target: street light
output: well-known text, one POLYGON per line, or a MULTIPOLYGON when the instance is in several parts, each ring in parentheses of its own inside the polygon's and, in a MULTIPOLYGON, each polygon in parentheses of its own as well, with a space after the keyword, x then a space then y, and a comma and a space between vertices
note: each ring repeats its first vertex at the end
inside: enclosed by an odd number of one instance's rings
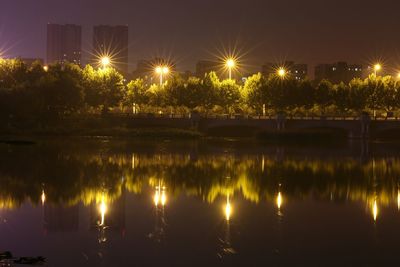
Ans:
POLYGON ((381 70, 382 69, 382 65, 378 63, 374 65, 374 72, 375 78, 377 76, 377 72, 381 70))
POLYGON ((232 69, 235 68, 236 64, 235 60, 233 58, 229 58, 228 60, 227 58, 225 65, 228 70, 229 76, 230 81, 232 78, 232 69))
POLYGON ((111 57, 105 56, 101 58, 100 62, 103 67, 103 69, 106 69, 111 63, 111 59, 109 58, 111 57))
POLYGON ((279 77, 283 79, 283 77, 284 79, 287 73, 286 69, 282 67, 278 69, 277 73, 279 77))
POLYGON ((168 74, 170 71, 170 69, 166 66, 157 66, 155 69, 156 75, 157 73, 160 77, 160 86, 164 85, 163 84, 163 80, 164 76, 168 74))

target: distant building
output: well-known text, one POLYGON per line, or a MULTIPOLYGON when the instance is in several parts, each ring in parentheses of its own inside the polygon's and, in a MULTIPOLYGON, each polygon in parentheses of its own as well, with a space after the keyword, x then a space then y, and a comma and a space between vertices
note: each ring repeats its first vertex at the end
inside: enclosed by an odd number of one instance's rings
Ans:
POLYGON ((143 59, 138 61, 136 69, 132 72, 132 77, 133 79, 142 78, 148 81, 152 82, 153 79, 155 75, 155 68, 158 66, 168 66, 170 71, 176 71, 176 63, 171 61, 167 59, 157 57, 150 60, 147 60, 143 59))
POLYGON ((363 74, 363 69, 362 65, 358 65, 356 64, 350 65, 346 62, 338 62, 331 64, 320 64, 315 67, 315 80, 320 81, 324 79, 328 80, 333 83, 338 83, 342 82, 346 83, 350 82, 354 78, 362 78, 363 74))
POLYGON ((136 68, 132 73, 132 78, 134 79, 141 78, 145 78, 145 77, 150 75, 153 70, 152 69, 152 64, 150 60, 139 60, 136 66, 136 68))
POLYGON ((221 64, 218 62, 202 60, 200 61, 198 61, 196 65, 196 76, 200 78, 202 78, 207 74, 213 71, 219 73, 221 70, 221 64))
POLYGON ((271 75, 272 74, 276 74, 277 70, 282 67, 285 68, 289 76, 297 80, 302 80, 306 78, 308 74, 308 65, 306 64, 299 64, 292 61, 287 61, 282 64, 281 65, 277 63, 267 63, 262 66, 262 70, 261 71, 263 75, 267 77, 271 75))
POLYGON ((67 62, 74 63, 81 66, 81 44, 82 30, 81 26, 69 24, 65 25, 55 24, 47 24, 47 64, 59 63, 63 63, 67 62))
POLYGON ((187 70, 185 71, 180 73, 180 74, 182 78, 188 80, 186 79, 190 79, 189 78, 194 76, 193 72, 189 70, 187 70))
POLYGON ((113 67, 124 74, 128 74, 129 52, 129 33, 128 26, 120 26, 122 25, 114 26, 104 25, 94 26, 93 39, 93 53, 95 56, 92 63, 98 64, 99 58, 103 56, 107 56, 111 58, 113 67))
POLYGON ((26 64, 28 66, 32 66, 34 62, 35 64, 37 61, 40 65, 44 65, 44 60, 40 58, 20 58, 20 60, 26 64))

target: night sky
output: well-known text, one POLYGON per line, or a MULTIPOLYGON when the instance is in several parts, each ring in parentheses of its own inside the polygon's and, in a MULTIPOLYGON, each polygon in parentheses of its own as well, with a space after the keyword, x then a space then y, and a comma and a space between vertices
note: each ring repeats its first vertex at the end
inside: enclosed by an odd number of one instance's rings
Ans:
POLYGON ((258 70, 263 62, 291 60, 312 64, 345 60, 351 63, 367 64, 378 59, 394 66, 400 61, 400 1, 396 0, 365 1, 347 0, 326 1, 322 0, 285 1, 255 0, 136 0, 0 0, 0 47, 7 50, 6 56, 36 57, 45 58, 46 44, 46 23, 63 23, 79 24, 83 26, 83 51, 91 51, 92 26, 100 24, 128 24, 130 28, 130 68, 134 70, 137 60, 160 56, 169 57, 175 60, 181 70, 194 70, 195 62, 199 59, 213 59, 213 55, 224 49, 228 50, 236 46, 244 55, 241 60, 248 71, 258 70))

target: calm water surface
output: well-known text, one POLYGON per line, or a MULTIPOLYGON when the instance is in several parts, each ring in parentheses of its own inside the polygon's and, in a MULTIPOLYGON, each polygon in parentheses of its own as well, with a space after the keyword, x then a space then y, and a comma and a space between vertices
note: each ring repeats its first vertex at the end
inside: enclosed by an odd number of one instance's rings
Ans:
POLYGON ((48 260, 47 266, 279 266, 398 266, 400 262, 398 245, 400 241, 400 147, 392 144, 370 144, 352 143, 320 148, 220 141, 216 142, 138 142, 72 139, 44 142, 31 146, 0 145, 0 251, 10 250, 17 256, 45 256, 48 260))

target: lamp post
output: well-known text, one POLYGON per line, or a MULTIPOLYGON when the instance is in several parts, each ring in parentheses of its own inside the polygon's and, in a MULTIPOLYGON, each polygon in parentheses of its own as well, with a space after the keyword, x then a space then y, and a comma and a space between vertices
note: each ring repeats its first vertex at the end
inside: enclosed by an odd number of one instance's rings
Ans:
MULTIPOLYGON (((376 90, 378 85, 377 82, 377 76, 378 70, 379 72, 382 68, 382 65, 379 63, 378 63, 374 65, 374 69, 375 85, 375 90, 376 90)), ((376 119, 376 110, 374 106, 373 113, 374 119, 376 119)))
POLYGON ((164 76, 168 74, 170 70, 169 69, 167 66, 157 66, 155 69, 156 74, 158 74, 160 79, 160 86, 164 85, 163 84, 163 82, 164 76))
POLYGON ((228 58, 230 59, 227 59, 225 64, 227 69, 228 69, 229 76, 229 80, 233 79, 232 78, 232 70, 236 65, 236 63, 234 59, 232 58, 228 58))
POLYGON ((378 70, 379 72, 382 68, 381 64, 378 63, 374 65, 374 74, 376 78, 377 76, 378 70))

